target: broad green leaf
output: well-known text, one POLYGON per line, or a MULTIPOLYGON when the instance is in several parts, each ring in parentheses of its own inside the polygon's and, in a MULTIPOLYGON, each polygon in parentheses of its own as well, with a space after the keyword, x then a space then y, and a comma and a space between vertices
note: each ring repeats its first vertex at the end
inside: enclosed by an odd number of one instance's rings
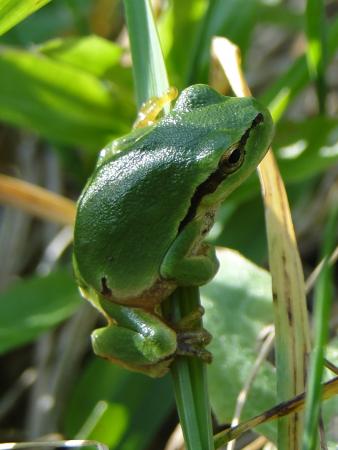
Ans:
POLYGON ((104 83, 95 76, 67 64, 53 60, 40 54, 3 47, 0 51, 0 119, 9 123, 34 130, 51 139, 61 143, 79 145, 85 148, 97 150, 114 137, 129 131, 133 109, 130 101, 116 85, 104 83))
POLYGON ((15 282, 13 285, 0 295, 0 353, 3 353, 33 340, 42 333, 54 327, 74 313, 78 307, 81 300, 72 275, 67 272, 61 270, 44 277, 36 277, 15 282))
MULTIPOLYGON (((219 423, 227 423, 232 420, 237 397, 251 371, 257 356, 259 334, 265 326, 272 322, 272 299, 270 274, 244 258, 237 252, 230 250, 223 250, 218 253, 221 268, 213 281, 201 289, 202 301, 206 311, 205 320, 205 327, 214 337, 209 347, 215 358, 208 371, 211 403, 219 423)), ((251 417, 273 406, 276 400, 276 390, 274 369, 269 362, 264 362, 255 380, 244 408, 241 420, 251 417)), ((271 440, 275 439, 275 424, 271 423, 259 427, 259 431, 263 432, 271 440)))
POLYGON ((91 420, 95 431, 95 439, 115 442, 111 449, 126 450, 145 450, 160 428, 163 422, 174 406, 173 394, 169 381, 169 377, 158 379, 152 379, 142 375, 127 371, 106 361, 95 358, 90 361, 84 369, 74 388, 64 421, 64 429, 67 437, 84 436, 85 429, 82 425, 86 423, 89 431, 91 420), (103 424, 107 418, 106 414, 115 414, 118 421, 118 434, 112 425, 105 430, 103 424), (111 407, 100 417, 100 401, 107 402, 111 407))
POLYGON ((51 1, 52 0, 0 0, 0 35, 4 34, 8 30, 24 19, 35 11, 51 1))
POLYGON ((90 36, 80 37, 57 38, 47 42, 39 47, 39 51, 50 58, 68 64, 103 79, 110 78, 110 73, 112 69, 119 64, 122 53, 122 49, 117 44, 95 35, 88 35, 90 36))
POLYGON ((120 63, 123 51, 121 47, 115 43, 95 35, 90 35, 83 37, 58 38, 49 41, 39 47, 39 51, 51 59, 67 64, 68 66, 76 68, 93 75, 104 81, 108 80, 112 83, 111 87, 113 92, 118 90, 120 101, 126 103, 126 108, 130 110, 130 104, 135 102, 132 98, 133 85, 132 76, 132 72, 130 68, 124 67, 120 63))

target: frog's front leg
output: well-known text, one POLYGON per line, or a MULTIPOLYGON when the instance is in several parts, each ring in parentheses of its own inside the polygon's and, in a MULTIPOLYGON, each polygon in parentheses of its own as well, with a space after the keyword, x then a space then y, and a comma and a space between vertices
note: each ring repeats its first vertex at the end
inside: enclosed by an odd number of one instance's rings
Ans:
POLYGON ((175 280, 179 286, 199 286, 204 284, 211 280, 218 270, 219 264, 213 247, 201 241, 203 233, 204 224, 202 220, 194 220, 185 226, 185 227, 179 234, 169 249, 165 257, 161 266, 161 275, 166 278, 175 280))

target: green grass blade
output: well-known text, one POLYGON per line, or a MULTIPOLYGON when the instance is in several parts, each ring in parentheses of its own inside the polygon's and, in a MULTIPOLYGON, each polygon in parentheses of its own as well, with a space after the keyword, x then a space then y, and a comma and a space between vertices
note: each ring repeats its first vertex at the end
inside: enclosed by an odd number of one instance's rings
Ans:
POLYGON ((152 96, 161 96, 168 89, 169 85, 161 47, 149 2, 145 0, 125 0, 124 2, 131 50, 133 63, 133 70, 137 103, 139 107, 152 96))
POLYGON ((331 212, 328 224, 326 229, 323 253, 324 260, 324 264, 315 289, 314 301, 315 307, 315 339, 311 362, 309 379, 305 407, 305 420, 304 433, 302 447, 303 450, 315 450, 317 442, 318 428, 318 424, 320 409, 321 385, 324 363, 324 354, 329 332, 329 322, 331 311, 331 302, 333 294, 333 285, 332 281, 333 273, 332 265, 329 262, 329 258, 334 248, 335 237, 338 224, 338 206, 335 206, 331 212))
POLYGON ((0 35, 4 34, 4 33, 23 20, 28 16, 45 5, 52 0, 23 0, 0 0, 0 35))
MULTIPOLYGON (((260 101, 264 104, 268 106, 275 122, 279 120, 289 105, 306 85, 308 84, 310 77, 305 56, 300 56, 293 64, 285 73, 286 74, 280 76, 278 80, 260 97, 260 101)), ((335 19, 330 25, 328 33, 328 45, 327 49, 328 59, 333 57, 338 46, 338 19, 335 19)))
POLYGON ((326 89, 325 75, 326 63, 326 39, 325 6, 323 0, 307 0, 306 9, 306 31, 308 44, 307 53, 307 62, 311 78, 315 81, 319 106, 319 110, 322 115, 325 111, 326 89))
MULTIPOLYGON (((214 448, 212 433, 211 414, 208 394, 206 370, 205 364, 200 359, 189 357, 177 357, 172 365, 171 372, 173 378, 176 400, 180 421, 185 439, 187 450, 213 450, 214 448)), ((170 317, 174 316, 174 322, 178 321, 200 306, 199 289, 194 287, 178 288, 166 303, 166 312, 170 311, 170 317)))

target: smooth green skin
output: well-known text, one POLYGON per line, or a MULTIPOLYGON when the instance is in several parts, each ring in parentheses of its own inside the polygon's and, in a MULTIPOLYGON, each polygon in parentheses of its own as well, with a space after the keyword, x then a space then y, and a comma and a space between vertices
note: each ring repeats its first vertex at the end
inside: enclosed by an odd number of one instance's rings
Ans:
POLYGON ((79 200, 74 239, 74 264, 76 276, 83 296, 93 303, 107 318, 108 326, 94 331, 92 338, 95 353, 130 369, 140 371, 152 376, 160 376, 165 373, 176 354, 193 354, 206 359, 203 347, 208 340, 205 333, 195 330, 186 337, 183 329, 168 325, 161 316, 159 304, 179 286, 198 286, 206 283, 216 274, 218 263, 213 249, 202 241, 212 225, 215 212, 220 203, 255 169, 264 156, 272 140, 273 126, 270 113, 253 98, 224 97, 206 85, 194 85, 183 91, 171 112, 153 125, 132 131, 129 135, 114 141, 101 152, 97 165, 79 200), (225 171, 220 169, 221 161, 227 161, 225 171), (228 159, 237 147, 236 157, 228 159), (249 137, 243 146, 243 136, 249 137), (240 165, 236 159, 244 159, 240 165))

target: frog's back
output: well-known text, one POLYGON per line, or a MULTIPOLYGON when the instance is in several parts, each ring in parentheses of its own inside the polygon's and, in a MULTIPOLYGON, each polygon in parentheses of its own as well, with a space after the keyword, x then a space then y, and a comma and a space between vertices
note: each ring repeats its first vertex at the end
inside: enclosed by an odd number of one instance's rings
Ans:
MULTIPOLYGON (((74 252, 81 274, 87 283, 91 285, 98 291, 112 297, 118 302, 133 304, 133 298, 140 298, 140 294, 150 289, 153 301, 163 298, 163 290, 170 292, 176 285, 172 282, 163 280, 159 283, 161 263, 168 249, 178 233, 179 227, 189 208, 191 198, 198 183, 204 179, 204 173, 198 174, 187 149, 182 147, 182 142, 187 142, 187 136, 177 134, 177 127, 172 127, 176 132, 174 136, 170 131, 171 127, 159 127, 140 140, 134 148, 119 153, 99 166, 92 178, 95 182, 88 184, 79 201, 74 241, 74 252)), ((191 140, 199 141, 199 136, 192 135, 191 140)))
POLYGON ((136 131, 125 138, 126 146, 113 156, 102 160, 80 198, 74 238, 74 252, 81 276, 88 285, 122 303, 140 305, 140 299, 145 298, 145 303, 151 301, 155 303, 165 297, 175 286, 175 280, 163 280, 160 276, 160 268, 165 255, 181 229, 180 225, 193 218, 193 214, 188 214, 194 194, 198 188, 217 167, 224 150, 242 137, 243 131, 249 128, 257 114, 250 99, 226 99, 227 109, 225 113, 223 103, 202 106, 198 103, 195 110, 186 100, 192 99, 185 95, 175 111, 141 133, 136 131))

